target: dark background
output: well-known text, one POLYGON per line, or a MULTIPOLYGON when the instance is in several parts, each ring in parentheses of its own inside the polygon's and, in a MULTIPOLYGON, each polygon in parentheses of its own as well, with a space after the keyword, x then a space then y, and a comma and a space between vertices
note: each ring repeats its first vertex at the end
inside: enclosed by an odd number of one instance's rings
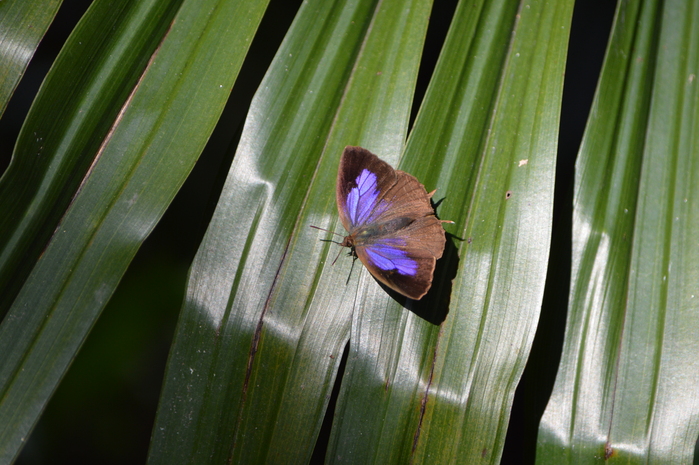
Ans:
MULTIPOLYGON (((301 0, 271 0, 223 115, 197 165, 153 233, 142 246, 31 435, 17 464, 104 464, 145 463, 166 361, 185 287, 186 274, 210 218, 233 155, 249 103, 299 7, 301 0)), ((502 463, 533 464, 538 423, 552 389, 561 349, 567 304, 571 243, 571 205, 574 162, 594 93, 614 13, 615 2, 604 0, 576 2, 571 33, 562 106, 554 213, 553 239, 549 272, 540 324, 529 361, 515 398, 502 463)), ((6 168, 21 125, 43 79, 72 29, 90 4, 89 0, 65 0, 54 22, 42 42, 0 122, 0 173, 6 168)), ((436 61, 456 4, 457 0, 435 0, 416 92, 413 114, 414 118, 436 61)), ((322 457, 324 433, 320 435, 316 457, 322 457)))

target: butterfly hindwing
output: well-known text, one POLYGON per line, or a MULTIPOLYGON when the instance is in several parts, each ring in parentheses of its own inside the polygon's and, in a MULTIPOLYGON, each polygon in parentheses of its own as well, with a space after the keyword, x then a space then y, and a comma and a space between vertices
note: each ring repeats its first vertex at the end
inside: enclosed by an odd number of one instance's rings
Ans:
POLYGON ((355 247, 357 255, 362 262, 369 270, 375 278, 390 288, 413 299, 420 299, 431 287, 436 260, 441 257, 445 242, 443 230, 440 221, 432 216, 417 219, 394 234, 378 237, 355 247))
POLYGON ((430 288, 436 260, 442 256, 445 242, 444 230, 435 215, 424 186, 410 174, 394 169, 366 149, 347 146, 344 151, 340 163, 337 184, 337 204, 342 223, 349 233, 343 244, 354 248, 359 258, 376 279, 398 292, 413 299, 420 299, 430 288))

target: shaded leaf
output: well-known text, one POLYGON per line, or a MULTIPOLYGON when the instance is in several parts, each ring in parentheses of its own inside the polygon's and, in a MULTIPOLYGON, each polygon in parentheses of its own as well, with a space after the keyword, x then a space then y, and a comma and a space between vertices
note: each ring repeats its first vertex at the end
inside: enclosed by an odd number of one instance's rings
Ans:
POLYGON ((151 0, 144 2, 131 0, 114 4, 107 2, 95 2, 75 28, 42 85, 23 125, 9 166, 0 183, 0 314, 4 315, 43 251, 79 187, 87 171, 94 162, 114 121, 174 17, 181 0, 151 0))
MULTIPOLYGON (((184 1, 161 44, 97 152, 91 155, 95 161, 46 248, 0 326, 0 432, 0 461, 9 462, 15 457, 49 398, 140 245, 156 224, 192 167, 219 117, 256 28, 266 7, 266 1, 184 1)), ((119 30, 126 36, 138 33, 144 17, 134 14, 119 30)), ((71 54, 84 45, 70 39, 63 53, 71 54)), ((95 9, 112 4, 98 0, 95 9)), ((137 9, 155 5, 135 2, 137 9)), ((108 51, 98 59, 109 61, 108 51)))
POLYGON ((0 5, 0 117, 2 116, 10 99, 45 33, 52 21, 63 0, 4 0, 0 5))

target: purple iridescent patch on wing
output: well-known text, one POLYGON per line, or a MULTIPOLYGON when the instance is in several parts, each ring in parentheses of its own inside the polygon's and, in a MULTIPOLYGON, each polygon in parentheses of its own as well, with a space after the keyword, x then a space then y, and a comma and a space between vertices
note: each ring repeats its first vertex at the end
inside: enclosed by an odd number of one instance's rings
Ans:
POLYGON ((365 168, 356 179, 357 187, 351 189, 347 197, 346 204, 350 220, 353 226, 372 222, 380 215, 387 210, 389 203, 382 200, 377 203, 379 192, 377 188, 377 176, 365 168))
POLYGON ((365 248, 367 254, 374 265, 384 270, 396 270, 399 274, 414 276, 417 272, 418 266, 417 262, 410 258, 404 250, 391 246, 385 243, 377 243, 365 248))

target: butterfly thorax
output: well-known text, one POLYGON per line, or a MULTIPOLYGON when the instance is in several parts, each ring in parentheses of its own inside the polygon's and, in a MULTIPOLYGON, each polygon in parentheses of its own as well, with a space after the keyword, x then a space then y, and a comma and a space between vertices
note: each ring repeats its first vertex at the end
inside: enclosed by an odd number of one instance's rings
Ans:
POLYGON ((366 244, 371 244, 375 239, 390 235, 414 222, 414 218, 404 217, 400 217, 384 223, 374 223, 365 225, 352 231, 343 241, 342 245, 348 247, 362 246, 366 244))

